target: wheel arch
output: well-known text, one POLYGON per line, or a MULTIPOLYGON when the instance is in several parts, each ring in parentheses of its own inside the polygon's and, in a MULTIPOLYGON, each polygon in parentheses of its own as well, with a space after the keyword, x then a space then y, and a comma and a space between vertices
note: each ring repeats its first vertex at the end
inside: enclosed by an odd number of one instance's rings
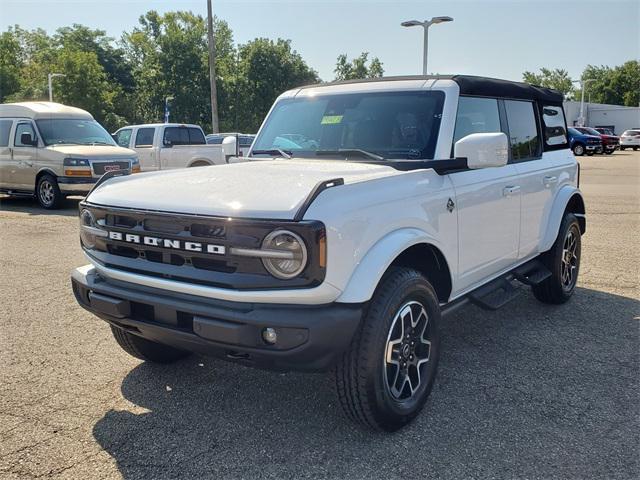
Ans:
POLYGON ((448 301, 452 290, 452 276, 448 261, 437 241, 418 229, 403 229, 389 234, 375 244, 363 257, 337 301, 347 303, 357 303, 369 301, 378 285, 384 276, 392 267, 399 266, 416 269, 428 278, 432 284, 441 303, 448 301))
POLYGON ((58 176, 55 171, 49 168, 45 167, 45 168, 40 169, 36 175, 35 179, 34 190, 34 192, 40 179, 43 175, 48 174, 52 176, 57 180, 58 176))
POLYGON ((187 168, 202 166, 210 166, 214 164, 208 159, 204 158, 196 158, 191 161, 188 163, 187 168))
POLYGON ((540 247, 541 252, 549 250, 553 244, 557 236, 562 220, 566 213, 572 213, 578 218, 581 234, 586 233, 586 212, 584 199, 581 193, 576 187, 570 186, 564 186, 557 194, 549 216, 549 220, 547 228, 540 247))

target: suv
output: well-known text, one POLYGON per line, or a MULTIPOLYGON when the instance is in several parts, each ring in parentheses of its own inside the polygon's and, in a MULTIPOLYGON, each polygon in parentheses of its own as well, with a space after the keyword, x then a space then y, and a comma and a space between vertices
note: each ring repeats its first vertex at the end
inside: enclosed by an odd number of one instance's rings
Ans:
POLYGON ((135 151, 118 147, 107 131, 86 111, 52 102, 26 102, 0 105, 0 192, 15 196, 35 196, 42 207, 48 209, 58 208, 65 195, 85 195, 105 172, 123 169, 139 172, 139 164, 135 151))
POLYGON ((601 154, 603 151, 603 143, 600 135, 586 134, 581 131, 576 127, 569 127, 568 131, 571 149, 576 156, 581 156, 586 154, 591 157, 595 153, 601 154))
POLYGON ((587 127, 573 127, 581 133, 586 135, 590 135, 600 137, 602 144, 603 153, 608 154, 612 154, 618 148, 619 144, 619 137, 616 136, 609 133, 604 133, 595 128, 587 127))
POLYGON ((106 177, 80 205, 80 242, 91 263, 72 272, 73 291, 80 305, 108 322, 116 340, 127 353, 144 360, 169 364, 194 351, 261 368, 313 371, 333 370, 339 401, 350 418, 373 429, 395 430, 410 422, 423 407, 435 379, 441 345, 440 316, 468 302, 493 311, 518 295, 514 280, 530 285, 536 298, 551 305, 566 302, 574 292, 580 266, 581 238, 586 226, 584 201, 578 187, 579 167, 569 147, 561 92, 506 81, 468 76, 416 76, 318 85, 288 91, 278 98, 253 143, 249 160, 211 169, 106 177))
POLYGON ((627 148, 633 148, 633 150, 638 150, 640 147, 640 129, 631 129, 623 132, 620 138, 620 150, 624 150, 627 148))

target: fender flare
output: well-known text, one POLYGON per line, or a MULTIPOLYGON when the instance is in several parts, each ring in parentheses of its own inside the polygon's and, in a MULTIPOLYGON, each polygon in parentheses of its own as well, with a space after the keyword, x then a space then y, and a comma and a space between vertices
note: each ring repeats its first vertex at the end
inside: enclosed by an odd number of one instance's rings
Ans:
POLYGON ((389 233, 376 242, 366 253, 358 263, 344 289, 342 294, 334 301, 344 303, 362 303, 370 300, 383 275, 398 256, 412 246, 420 244, 429 244, 437 248, 442 252, 439 242, 422 230, 415 228, 402 228, 389 233))
POLYGON ((578 197, 583 210, 582 212, 575 212, 578 216, 582 216, 583 220, 581 227, 584 234, 584 199, 581 192, 576 186, 566 185, 560 189, 555 198, 548 217, 547 228, 540 245, 540 252, 544 252, 550 249, 555 241, 563 218, 567 207, 574 197, 578 197))
POLYGON ((34 188, 37 186, 38 180, 43 174, 49 174, 53 176, 56 180, 57 182, 58 174, 49 167, 44 167, 39 170, 38 171, 35 176, 35 181, 34 188))

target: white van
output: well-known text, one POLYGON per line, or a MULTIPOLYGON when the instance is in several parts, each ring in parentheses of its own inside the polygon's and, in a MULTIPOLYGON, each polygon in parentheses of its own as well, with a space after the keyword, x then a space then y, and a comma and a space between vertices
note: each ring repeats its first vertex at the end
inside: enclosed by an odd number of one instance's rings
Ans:
POLYGON ((126 169, 136 172, 140 170, 136 152, 118 146, 107 131, 87 112, 81 109, 50 102, 26 102, 0 105, 0 192, 14 196, 35 196, 42 207, 49 209, 57 208, 65 195, 85 195, 103 174, 110 171, 126 169))

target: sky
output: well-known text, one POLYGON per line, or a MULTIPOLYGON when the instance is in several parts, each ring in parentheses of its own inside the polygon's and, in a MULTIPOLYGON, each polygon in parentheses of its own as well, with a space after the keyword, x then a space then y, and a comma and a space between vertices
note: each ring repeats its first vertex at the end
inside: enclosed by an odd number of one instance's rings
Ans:
MULTIPOLYGON (((336 57, 344 52, 351 58, 366 50, 382 61, 386 75, 406 75, 422 73, 422 28, 401 28, 401 21, 413 19, 424 20, 434 16, 447 15, 454 18, 454 22, 432 26, 429 31, 429 73, 452 73, 488 76, 521 81, 524 70, 535 71, 542 67, 567 69, 573 79, 579 79, 586 64, 615 66, 640 57, 640 0, 581 1, 563 0, 430 1, 298 0, 279 1, 213 0, 214 13, 229 23, 238 44, 259 37, 291 39, 293 46, 324 81, 333 79, 336 57)), ((0 32, 15 24, 27 29, 42 28, 51 33, 60 27, 77 23, 104 30, 118 40, 123 31, 133 29, 142 14, 153 9, 161 13, 181 9, 206 16, 206 0, 0 0, 0 32)))

